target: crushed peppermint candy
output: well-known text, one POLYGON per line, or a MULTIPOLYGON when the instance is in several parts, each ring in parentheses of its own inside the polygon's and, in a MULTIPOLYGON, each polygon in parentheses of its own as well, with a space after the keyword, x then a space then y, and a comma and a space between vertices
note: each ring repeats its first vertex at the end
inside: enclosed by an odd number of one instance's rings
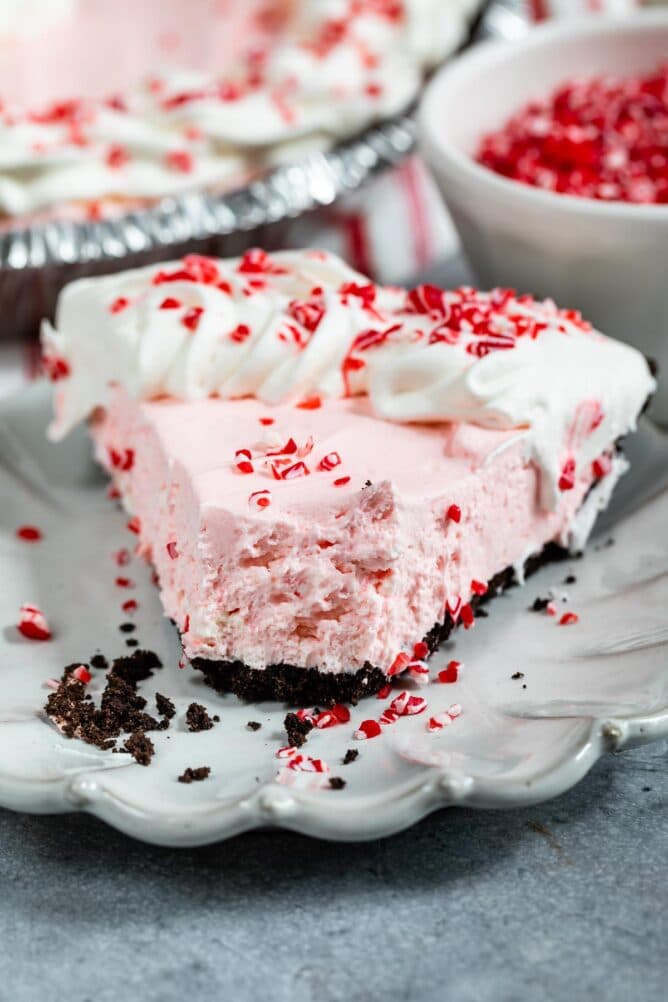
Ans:
POLYGON ((506 178, 556 193, 592 199, 643 204, 668 204, 668 68, 667 64, 642 75, 621 77, 601 76, 564 83, 546 99, 535 99, 507 121, 501 129, 484 137, 475 155, 478 162, 506 178))
POLYGON ((329 472, 341 464, 341 458, 338 452, 334 451, 324 456, 320 461, 317 468, 322 471, 329 472))
POLYGON ((429 681, 430 673, 429 668, 423 660, 414 660, 409 663, 406 670, 408 675, 419 685, 426 685, 429 681))
POLYGON ((558 482, 559 490, 563 492, 573 489, 575 485, 576 464, 574 457, 569 457, 563 464, 558 482))
POLYGON ((190 308, 182 315, 181 320, 182 325, 191 332, 195 332, 199 325, 204 309, 202 306, 194 306, 190 308))
POLYGON ((320 409, 322 405, 322 399, 318 396, 311 396, 296 404, 297 409, 310 410, 320 409))
POLYGON ((443 684, 451 684, 458 681, 459 671, 462 663, 456 660, 450 660, 445 668, 438 672, 438 681, 443 684))
POLYGON ((41 530, 35 526, 29 525, 25 525, 19 527, 16 531, 16 536, 23 541, 28 542, 39 542, 43 537, 41 530))
POLYGON ((371 718, 366 720, 362 721, 358 728, 354 733, 354 738, 358 740, 363 740, 375 738, 382 733, 382 729, 379 723, 371 718))
POLYGON ((26 603, 20 608, 17 626, 20 633, 28 639, 40 641, 46 641, 51 639, 52 635, 47 619, 39 608, 32 604, 26 603))
POLYGON ((470 604, 466 603, 461 606, 459 615, 462 623, 465 629, 471 629, 475 624, 475 619, 473 610, 470 604))
POLYGON ((394 660, 386 672, 387 676, 391 678, 400 674, 406 670, 411 662, 411 656, 405 652, 401 652, 396 655, 394 660))
POLYGON ((560 617, 559 621, 559 625, 573 625, 579 622, 579 617, 577 613, 570 611, 565 613, 560 617))
POLYGON ((324 774, 329 772, 329 766, 324 760, 299 753, 295 753, 287 757, 287 768, 294 771, 312 773, 324 774))
POLYGON ((455 523, 459 523, 461 520, 461 508, 457 505, 453 503, 447 508, 446 513, 446 519, 455 523))
POLYGON ((592 462, 592 474, 594 478, 599 479, 603 478, 611 472, 613 465, 613 460, 609 453, 604 453, 592 462))
POLYGON ((430 717, 427 722, 427 732, 434 733, 441 731, 444 727, 448 726, 462 714, 462 707, 458 704, 453 704, 448 710, 430 717))
POLYGON ((413 658, 416 660, 425 660, 429 656, 430 650, 428 644, 424 641, 419 641, 414 645, 413 652, 413 658))
POLYGON ((85 685, 92 680, 92 675, 85 665, 78 665, 71 673, 73 677, 85 685))
POLYGON ((394 698, 389 705, 388 709, 399 716, 410 716, 422 713, 426 710, 427 706, 426 700, 422 697, 413 695, 406 691, 404 691, 394 698))
POLYGON ((109 464, 111 468, 119 471, 126 472, 132 469, 134 462, 135 454, 133 449, 117 449, 110 446, 107 451, 108 455, 109 464))
POLYGON ((237 471, 243 474, 252 474, 254 471, 254 467, 252 461, 252 454, 250 450, 246 449, 238 449, 235 454, 235 464, 237 471))
POLYGON ((271 505, 271 492, 265 489, 253 492, 249 495, 248 503, 250 507, 256 510, 263 510, 271 505))
POLYGON ((324 711, 313 718, 312 717, 315 727, 321 729, 349 722, 351 714, 348 708, 342 704, 336 704, 328 710, 324 711))

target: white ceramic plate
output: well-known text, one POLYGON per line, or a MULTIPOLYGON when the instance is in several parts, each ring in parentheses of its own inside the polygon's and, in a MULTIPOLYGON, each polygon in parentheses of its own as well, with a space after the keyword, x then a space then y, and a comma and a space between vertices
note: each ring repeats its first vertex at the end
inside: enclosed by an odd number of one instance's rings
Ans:
MULTIPOLYGON (((177 669, 180 650, 175 630, 164 618, 147 568, 135 559, 126 571, 136 584, 138 638, 161 656, 165 666, 140 690, 151 700, 156 689, 174 698, 179 710, 169 730, 152 735, 157 751, 150 768, 61 736, 42 714, 46 678, 60 675, 64 664, 89 658, 98 648, 110 658, 127 652, 119 604, 129 595, 115 586, 114 550, 132 544, 121 513, 105 498, 105 486, 93 466, 84 432, 55 447, 43 440, 50 405, 48 387, 38 385, 0 407, 0 804, 17 810, 39 812, 89 811, 129 834, 156 843, 179 846, 209 843, 258 826, 280 826, 331 839, 369 839, 403 829, 437 808, 458 803, 481 807, 510 807, 555 796, 577 782, 604 751, 668 735, 668 493, 668 439, 646 425, 632 443, 633 470, 621 485, 612 512, 614 545, 603 545, 609 530, 598 535, 585 559, 548 567, 521 588, 495 600, 471 632, 460 631, 433 660, 434 671, 455 654, 465 664, 457 684, 432 683, 420 690, 430 705, 426 715, 400 719, 378 738, 359 743, 352 736, 363 718, 378 717, 385 703, 372 698, 353 710, 351 723, 311 734, 303 751, 328 762, 330 774, 347 780, 345 790, 331 790, 325 776, 285 771, 274 753, 286 742, 282 724, 286 709, 276 704, 245 705, 232 696, 220 696, 205 687, 195 672, 177 669), (55 639, 43 644, 23 639, 14 627, 19 606, 28 600, 41 606, 51 622, 55 639), (579 613, 579 624, 560 628, 551 617, 526 611, 532 600, 553 585, 569 595, 563 606, 579 613), (222 717, 215 729, 193 735, 186 731, 182 714, 194 699, 222 717), (462 715, 438 734, 427 733, 426 718, 455 703, 462 705, 462 715), (187 786, 176 781, 185 766, 211 765, 210 779, 187 786), (43 541, 34 545, 15 540, 17 525, 36 523, 45 532, 43 541), (360 752, 357 762, 342 767, 341 758, 351 746, 360 752), (576 585, 560 586, 570 570, 578 576, 576 585), (257 733, 246 729, 249 719, 263 723, 257 733)), ((101 690, 105 673, 97 671, 90 689, 101 690)))

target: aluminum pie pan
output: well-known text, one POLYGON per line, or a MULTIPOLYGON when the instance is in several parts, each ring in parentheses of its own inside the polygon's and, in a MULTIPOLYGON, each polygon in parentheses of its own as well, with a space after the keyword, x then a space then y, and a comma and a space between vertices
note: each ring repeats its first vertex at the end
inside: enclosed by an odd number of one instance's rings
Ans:
POLYGON ((0 337, 25 337, 34 335, 43 316, 51 316, 59 292, 72 279, 144 265, 192 251, 225 257, 234 256, 257 243, 271 250, 287 243, 292 223, 307 213, 327 208, 345 194, 357 190, 371 175, 401 162, 415 147, 415 126, 411 118, 406 115, 368 129, 363 134, 332 149, 274 169, 242 188, 221 194, 198 191, 159 201, 154 206, 98 221, 56 219, 27 227, 12 229, 0 235, 0 303, 4 306, 0 337))
POLYGON ((56 219, 0 233, 0 303, 4 306, 0 337, 22 337, 34 334, 42 317, 52 315, 59 289, 75 278, 135 267, 195 251, 224 257, 237 255, 256 243, 274 249, 286 243, 292 224, 305 214, 327 208, 344 195, 354 191, 375 173, 398 164, 415 148, 415 124, 407 114, 373 127, 327 152, 311 154, 298 162, 277 167, 244 187, 221 194, 199 191, 160 200, 154 206, 98 221, 56 219))
POLYGON ((264 226, 277 224, 323 206, 328 206, 343 195, 356 189, 378 170, 398 164, 415 146, 415 123, 407 114, 376 126, 328 151, 311 154, 296 162, 277 167, 243 187, 220 194, 200 190, 162 199, 148 207, 99 220, 70 220, 60 218, 8 230, 0 235, 0 269, 10 271, 57 266, 88 265, 119 261, 129 257, 162 253, 168 248, 254 231, 264 226))

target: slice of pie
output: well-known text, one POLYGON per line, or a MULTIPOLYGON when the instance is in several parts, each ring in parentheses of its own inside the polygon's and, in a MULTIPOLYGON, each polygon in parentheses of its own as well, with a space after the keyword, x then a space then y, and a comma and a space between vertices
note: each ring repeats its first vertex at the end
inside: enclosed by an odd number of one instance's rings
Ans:
POLYGON ((252 699, 279 698, 295 703, 353 700, 378 690, 395 673, 425 670, 423 661, 456 624, 473 627, 477 604, 564 550, 580 550, 625 466, 618 440, 632 428, 655 384, 642 354, 591 329, 578 313, 508 291, 379 288, 331 255, 313 251, 267 254, 257 249, 227 262, 192 256, 178 262, 72 283, 61 295, 55 327, 43 330, 45 367, 55 382, 55 439, 88 418, 97 457, 113 478, 145 555, 156 567, 165 612, 178 626, 186 655, 214 686, 252 699))

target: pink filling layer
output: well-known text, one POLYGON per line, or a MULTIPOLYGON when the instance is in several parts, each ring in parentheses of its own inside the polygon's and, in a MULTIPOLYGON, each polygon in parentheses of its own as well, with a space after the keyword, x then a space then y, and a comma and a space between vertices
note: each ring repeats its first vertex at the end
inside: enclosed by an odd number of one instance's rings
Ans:
POLYGON ((525 458, 521 438, 468 425, 395 425, 373 418, 366 398, 329 402, 320 409, 307 411, 290 406, 269 408, 257 400, 180 402, 169 399, 136 404, 118 388, 107 412, 92 424, 99 460, 111 470, 127 507, 141 522, 140 546, 157 568, 166 614, 178 623, 187 656, 240 661, 255 669, 283 663, 334 672, 355 671, 368 662, 387 671, 399 651, 409 650, 443 619, 446 606, 455 611, 473 595, 473 582, 485 582, 510 565, 519 565, 550 540, 563 540, 592 480, 589 471, 562 495, 557 511, 547 513, 538 506, 538 469, 525 458), (296 480, 278 481, 254 459, 254 473, 244 474, 235 469, 235 451, 246 448, 255 453, 269 432, 284 443, 292 436, 299 447, 312 435, 315 448, 303 461, 312 472, 296 480), (133 450, 130 470, 112 469, 112 449, 122 456, 133 450), (318 471, 319 460, 335 451, 342 462, 329 472, 318 471), (248 501, 252 493, 268 489, 270 505, 260 510, 248 501), (459 523, 445 514, 453 503, 462 511, 459 523), (275 419, 270 429, 261 424, 263 416, 275 419), (347 477, 350 481, 338 487, 333 481, 347 477))

